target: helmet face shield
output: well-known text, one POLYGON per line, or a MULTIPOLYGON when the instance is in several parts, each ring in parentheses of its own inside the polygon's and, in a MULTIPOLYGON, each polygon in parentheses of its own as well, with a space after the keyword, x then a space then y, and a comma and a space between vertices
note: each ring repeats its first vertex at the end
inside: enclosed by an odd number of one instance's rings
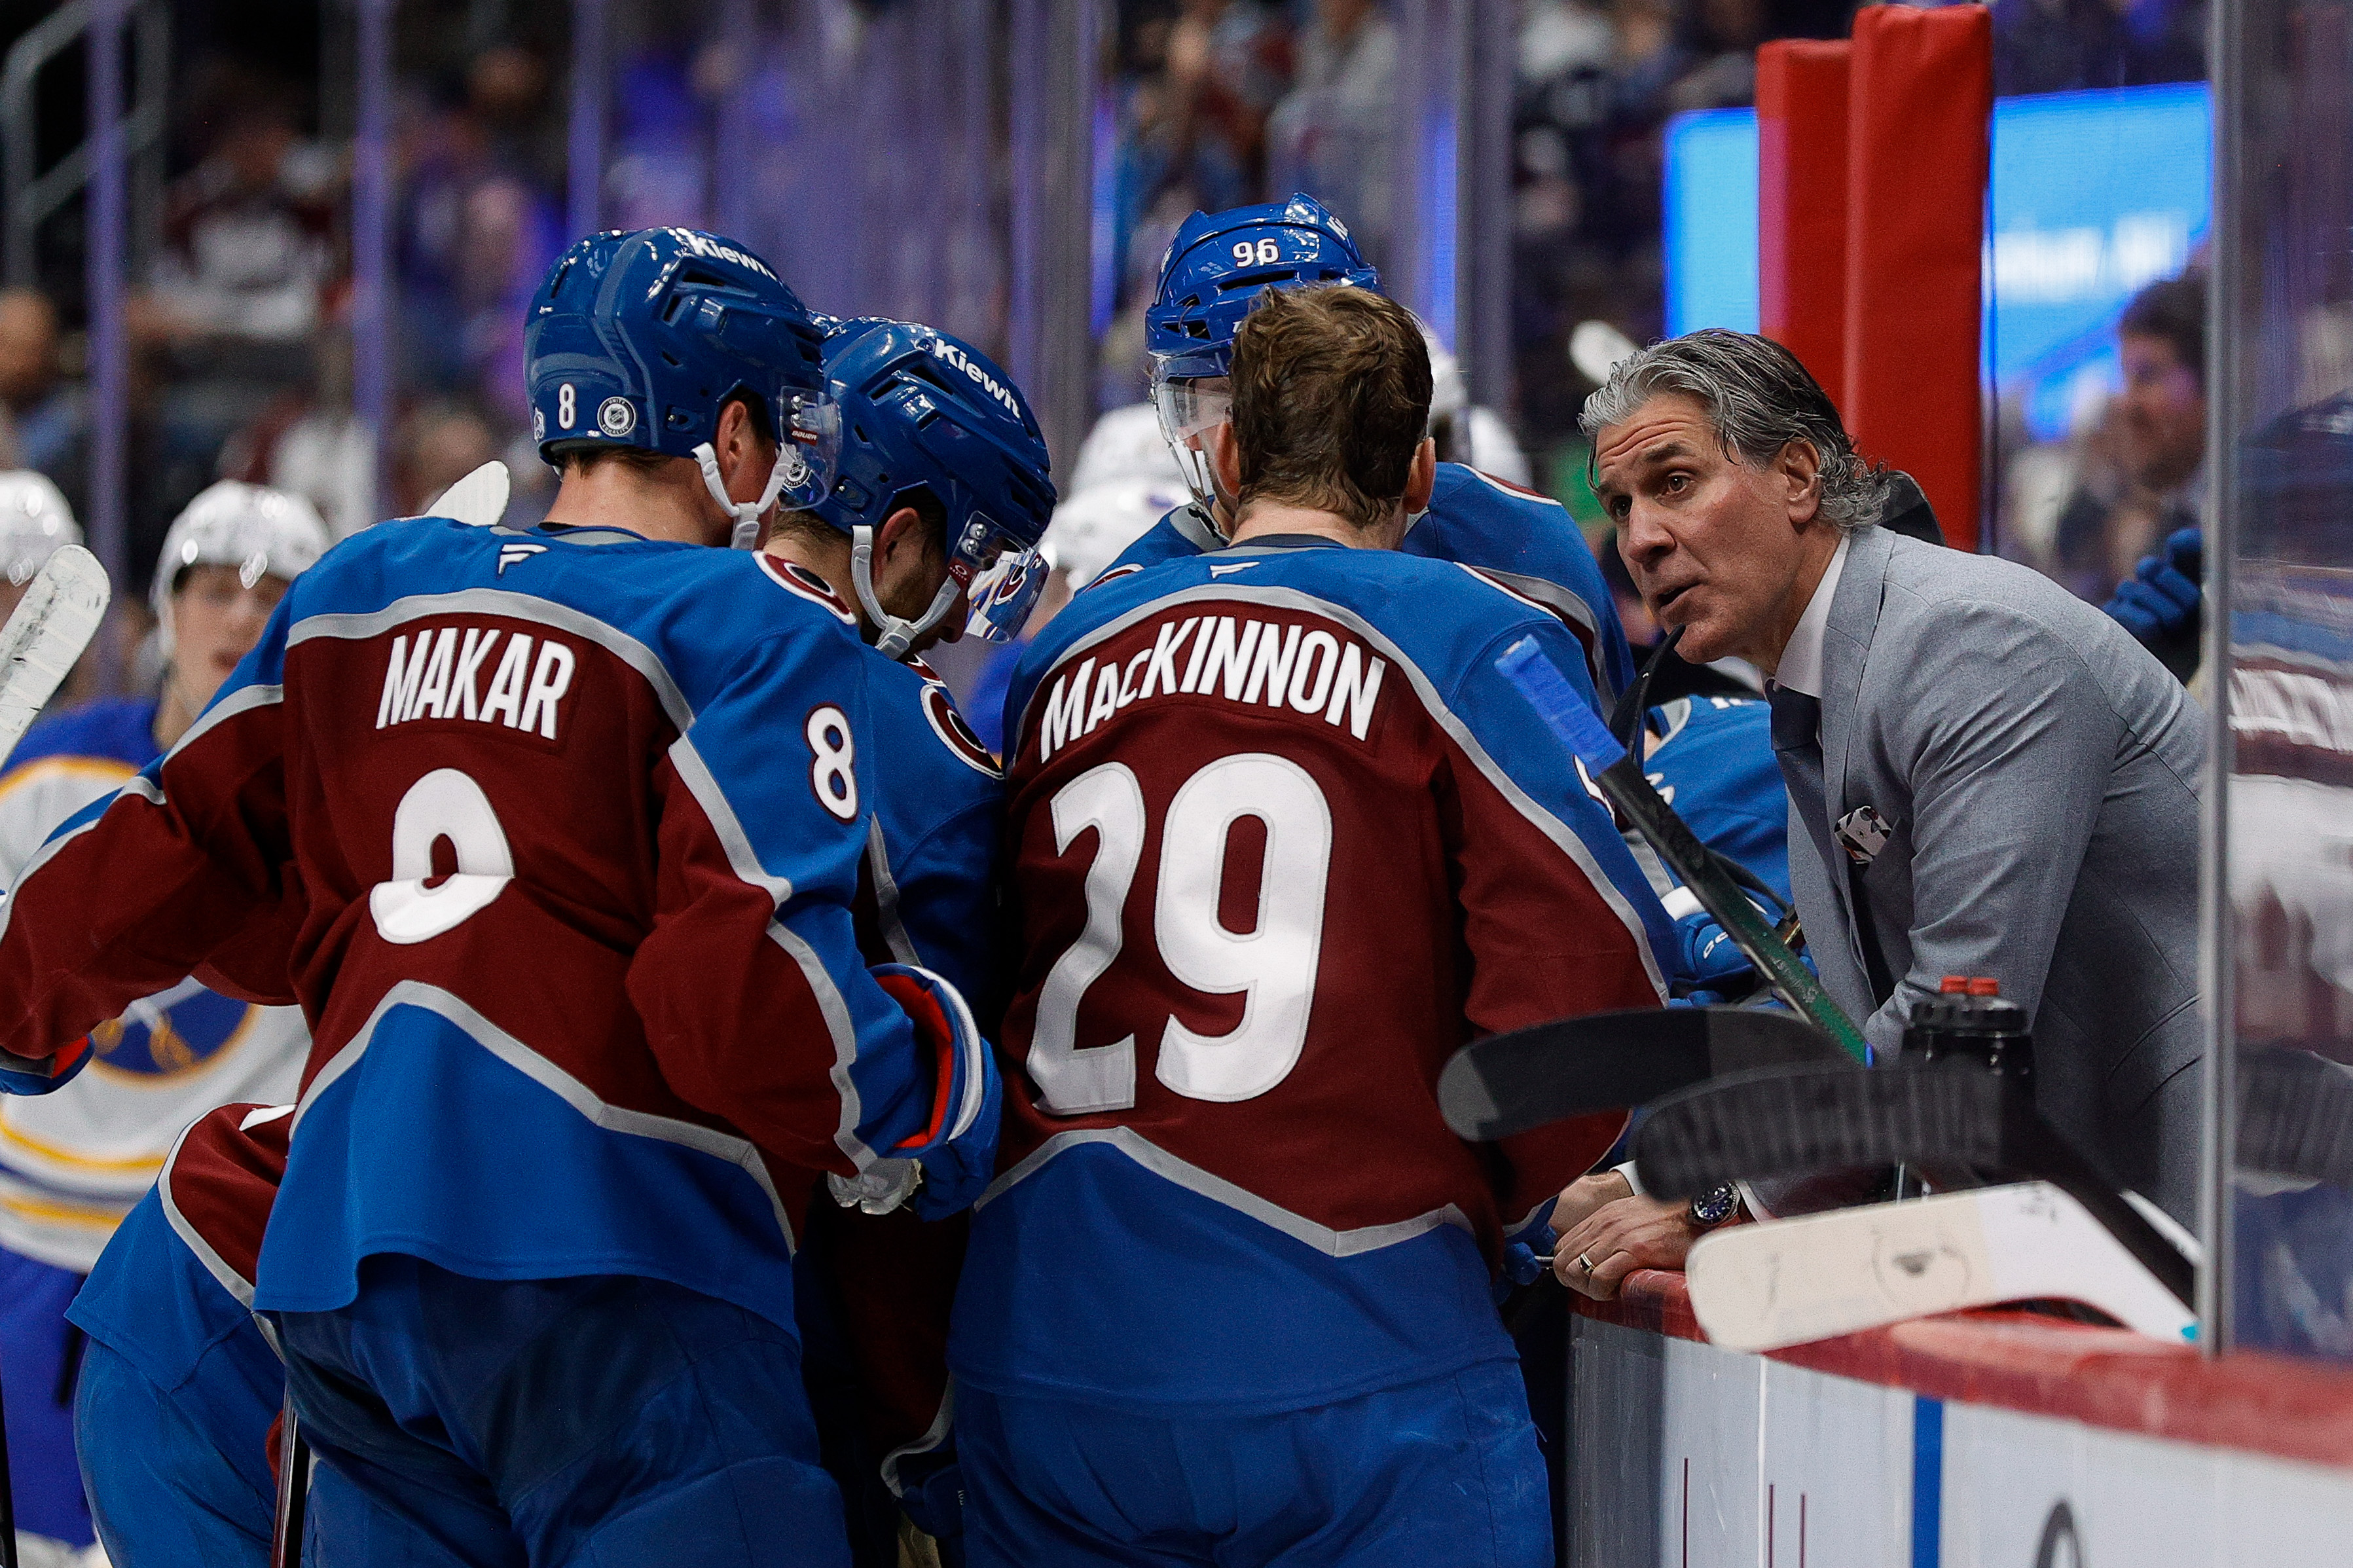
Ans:
POLYGON ((1018 636, 1044 588, 1050 568, 1039 548, 976 510, 950 551, 949 573, 964 588, 967 611, 964 633, 992 642, 1008 642, 1018 636))
POLYGON ((841 428, 839 405, 826 392, 797 392, 784 397, 777 464, 783 483, 781 495, 795 508, 807 507, 824 496, 839 472, 841 428))
POLYGON ((1205 509, 1214 508, 1218 496, 1212 459, 1205 443, 1208 432, 1229 419, 1231 405, 1229 384, 1222 378, 1204 379, 1170 378, 1155 374, 1152 396, 1163 436, 1197 501, 1205 509))

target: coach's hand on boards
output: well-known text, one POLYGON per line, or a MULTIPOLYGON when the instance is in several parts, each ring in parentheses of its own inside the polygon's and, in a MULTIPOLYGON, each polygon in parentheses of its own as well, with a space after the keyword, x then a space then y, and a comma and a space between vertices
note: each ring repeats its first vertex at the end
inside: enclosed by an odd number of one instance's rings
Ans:
MULTIPOLYGON (((1625 1277, 1637 1268, 1680 1269, 1701 1231, 1692 1219, 1688 1200, 1655 1198, 1631 1194, 1607 1201, 1562 1232, 1554 1252, 1554 1273, 1565 1286, 1598 1300, 1614 1300, 1625 1277)), ((1622 1185, 1623 1178, 1609 1172, 1588 1181, 1613 1180, 1622 1185)))
POLYGON ((0 1094, 39 1095, 52 1092, 75 1078, 95 1054, 90 1038, 86 1036, 42 1058, 26 1058, 0 1049, 0 1094))

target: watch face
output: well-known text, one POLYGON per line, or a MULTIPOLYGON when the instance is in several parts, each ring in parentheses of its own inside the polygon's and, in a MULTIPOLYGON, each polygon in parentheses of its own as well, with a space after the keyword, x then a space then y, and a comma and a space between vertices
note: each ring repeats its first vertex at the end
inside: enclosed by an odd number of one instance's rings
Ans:
POLYGON ((1694 1199, 1691 1206, 1692 1217, 1699 1225, 1711 1226, 1722 1224, 1731 1216, 1737 1205, 1737 1191, 1727 1183, 1702 1194, 1694 1199))

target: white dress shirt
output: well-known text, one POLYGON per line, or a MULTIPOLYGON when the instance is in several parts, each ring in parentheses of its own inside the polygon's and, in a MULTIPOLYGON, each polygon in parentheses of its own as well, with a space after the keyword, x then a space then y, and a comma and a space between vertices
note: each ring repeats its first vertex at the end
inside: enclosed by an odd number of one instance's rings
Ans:
POLYGON ((1774 677, 1775 685, 1819 699, 1823 695, 1822 647, 1828 617, 1848 554, 1851 539, 1842 532, 1838 546, 1785 648, 1774 677))

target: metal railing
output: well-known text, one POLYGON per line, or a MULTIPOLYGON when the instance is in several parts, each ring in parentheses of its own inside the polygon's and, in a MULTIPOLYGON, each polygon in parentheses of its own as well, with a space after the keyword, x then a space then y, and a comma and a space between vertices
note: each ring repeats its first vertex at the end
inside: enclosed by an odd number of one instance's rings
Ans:
MULTIPOLYGON (((85 138, 46 169, 37 168, 36 89, 42 71, 85 40, 93 18, 91 0, 69 0, 18 37, 0 65, 0 207, 5 207, 5 279, 11 288, 37 282, 38 236, 42 226, 85 188, 92 175, 90 142, 85 138)), ((160 220, 171 27, 168 0, 140 0, 132 9, 135 37, 132 110, 122 122, 127 152, 131 159, 134 247, 141 259, 151 254, 160 220)))

